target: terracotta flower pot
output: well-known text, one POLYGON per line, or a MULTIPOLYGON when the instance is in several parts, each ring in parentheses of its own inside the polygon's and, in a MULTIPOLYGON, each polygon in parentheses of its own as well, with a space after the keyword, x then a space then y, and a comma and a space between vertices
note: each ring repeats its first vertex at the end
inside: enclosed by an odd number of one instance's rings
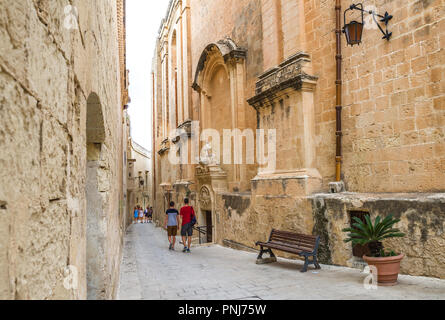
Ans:
POLYGON ((382 258, 382 257, 377 258, 365 256, 362 257, 368 265, 372 265, 376 267, 378 272, 377 279, 378 277, 378 284, 381 286, 392 286, 397 285, 398 277, 400 270, 400 266, 401 262, 405 256, 403 253, 402 255, 391 257, 386 257, 382 258))

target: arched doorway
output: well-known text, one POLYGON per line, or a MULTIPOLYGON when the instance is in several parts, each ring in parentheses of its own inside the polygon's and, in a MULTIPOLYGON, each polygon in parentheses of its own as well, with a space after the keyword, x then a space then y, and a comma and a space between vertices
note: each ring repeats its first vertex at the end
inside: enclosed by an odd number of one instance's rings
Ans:
MULTIPOLYGON (((209 71, 209 75, 207 85, 208 90, 207 94, 207 98, 203 107, 203 112, 206 116, 206 118, 203 122, 203 129, 213 129, 219 132, 219 150, 220 150, 218 162, 227 174, 229 184, 235 181, 233 162, 229 163, 224 163, 223 158, 223 130, 230 130, 234 129, 232 107, 230 91, 230 80, 225 66, 220 63, 216 63, 213 68, 209 71)), ((222 55, 220 62, 223 62, 222 55)))
POLYGON ((105 138, 104 120, 103 116, 102 107, 98 96, 94 92, 88 97, 87 104, 86 141, 87 160, 86 185, 86 211, 87 215, 86 232, 86 255, 87 289, 87 296, 88 300, 101 300, 106 298, 105 279, 105 217, 103 209, 103 204, 104 194, 100 191, 98 179, 98 175, 100 168, 100 164, 102 148, 105 138))

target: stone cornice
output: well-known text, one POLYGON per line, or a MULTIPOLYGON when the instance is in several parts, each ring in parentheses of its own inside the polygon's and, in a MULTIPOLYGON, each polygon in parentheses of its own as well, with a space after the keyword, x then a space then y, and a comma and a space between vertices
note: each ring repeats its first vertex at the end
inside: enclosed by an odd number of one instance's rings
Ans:
POLYGON ((242 48, 237 46, 235 42, 229 38, 227 38, 214 43, 212 43, 207 46, 202 53, 196 68, 194 81, 192 87, 195 91, 200 92, 200 86, 198 82, 199 75, 204 68, 206 63, 207 59, 211 53, 215 52, 215 50, 219 52, 223 58, 225 63, 228 63, 232 61, 240 62, 245 60, 247 56, 247 49, 242 48))
POLYGON ((140 145, 134 141, 130 137, 130 145, 132 150, 136 152, 142 156, 146 158, 151 159, 150 154, 150 152, 140 145))
POLYGON ((279 93, 288 89, 312 91, 318 78, 309 74, 305 70, 307 65, 311 62, 307 53, 300 52, 287 59, 278 66, 268 70, 259 76, 259 81, 256 83, 255 96, 249 99, 247 102, 255 108, 262 106, 264 101, 269 101, 281 95, 279 93))

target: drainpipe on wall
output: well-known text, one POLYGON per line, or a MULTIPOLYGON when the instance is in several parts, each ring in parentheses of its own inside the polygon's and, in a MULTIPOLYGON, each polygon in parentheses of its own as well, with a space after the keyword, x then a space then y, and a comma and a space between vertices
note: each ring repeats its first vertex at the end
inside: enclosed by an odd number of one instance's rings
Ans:
POLYGON ((342 116, 342 55, 341 38, 342 34, 341 21, 341 0, 336 0, 335 10, 336 12, 336 80, 336 159, 335 157, 336 165, 336 172, 335 176, 336 182, 330 183, 330 189, 332 193, 336 193, 343 192, 345 189, 344 183, 341 180, 342 146, 342 122, 341 124, 342 116))
POLYGON ((342 62, 341 39, 341 0, 336 0, 336 4, 335 8, 336 12, 336 47, 337 45, 336 62, 337 66, 336 67, 337 72, 336 87, 336 182, 341 182, 341 172, 342 150, 342 126, 341 122, 342 104, 342 62))

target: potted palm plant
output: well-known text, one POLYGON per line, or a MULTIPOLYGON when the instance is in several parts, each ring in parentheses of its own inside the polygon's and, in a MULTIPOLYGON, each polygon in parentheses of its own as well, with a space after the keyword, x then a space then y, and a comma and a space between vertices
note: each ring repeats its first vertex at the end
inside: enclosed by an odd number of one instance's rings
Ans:
POLYGON ((365 221, 360 220, 358 217, 354 217, 352 227, 342 230, 348 233, 348 238, 344 241, 347 243, 351 242, 354 245, 368 246, 371 256, 363 256, 363 259, 371 266, 375 266, 378 272, 377 277, 379 285, 384 286, 392 286, 397 284, 398 276, 400 269, 400 264, 404 257, 403 254, 398 255, 393 251, 385 251, 382 241, 386 239, 401 237, 406 235, 393 226, 401 221, 390 215, 383 219, 379 216, 375 219, 374 225, 369 215, 365 215, 365 221))

